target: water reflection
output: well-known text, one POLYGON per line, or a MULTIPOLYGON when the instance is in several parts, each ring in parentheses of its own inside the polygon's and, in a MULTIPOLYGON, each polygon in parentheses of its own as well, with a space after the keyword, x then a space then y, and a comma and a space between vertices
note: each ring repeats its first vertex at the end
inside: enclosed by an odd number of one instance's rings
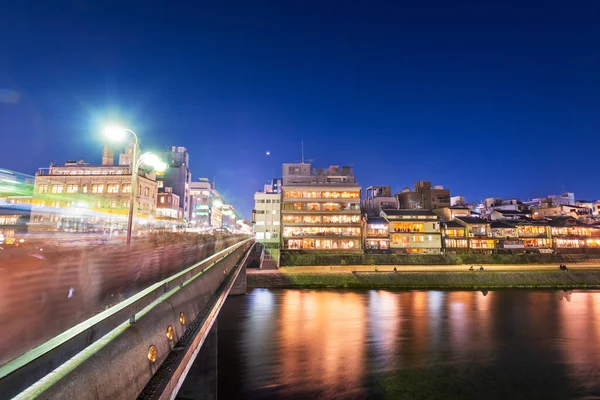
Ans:
POLYGON ((262 290, 253 290, 247 297, 227 302, 219 318, 221 330, 219 342, 219 389, 221 398, 319 398, 428 397, 486 398, 568 398, 600 395, 600 292, 501 291, 485 293, 467 292, 415 291, 411 292, 363 291, 262 290))

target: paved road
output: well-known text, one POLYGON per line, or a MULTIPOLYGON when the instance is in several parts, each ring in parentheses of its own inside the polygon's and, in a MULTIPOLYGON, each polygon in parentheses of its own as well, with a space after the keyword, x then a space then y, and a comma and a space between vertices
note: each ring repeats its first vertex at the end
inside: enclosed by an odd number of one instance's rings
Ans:
MULTIPOLYGON (((248 270, 249 273, 296 272, 319 272, 323 273, 332 272, 349 272, 374 271, 376 266, 364 265, 348 265, 346 266, 313 266, 283 267, 276 271, 270 271, 248 270)), ((394 267, 400 272, 444 271, 467 271, 471 265, 382 265, 377 266, 379 271, 393 271, 394 267)), ((559 264, 550 264, 506 265, 489 265, 483 264, 484 269, 490 271, 516 271, 520 270, 525 271, 530 270, 558 270, 559 264)), ((585 264, 567 264, 569 269, 600 270, 600 264, 585 264)), ((477 264, 473 267, 478 268, 481 264, 477 264)))

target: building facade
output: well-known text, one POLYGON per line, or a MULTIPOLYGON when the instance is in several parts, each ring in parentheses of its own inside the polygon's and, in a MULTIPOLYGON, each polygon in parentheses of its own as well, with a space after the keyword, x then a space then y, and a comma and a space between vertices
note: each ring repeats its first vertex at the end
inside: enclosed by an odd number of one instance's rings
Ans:
POLYGON ((396 194, 401 209, 417 209, 421 208, 430 210, 433 209, 446 207, 450 207, 451 205, 450 191, 439 185, 432 186, 431 182, 427 181, 419 181, 414 184, 414 191, 410 191, 410 189, 405 188, 400 192, 396 194))
POLYGON ((256 192, 254 196, 253 225, 255 238, 262 243, 269 244, 271 247, 278 248, 281 240, 281 194, 277 193, 272 193, 256 192))
MULTIPOLYGON (((39 170, 35 177, 30 226, 30 231, 100 232, 118 234, 126 232, 131 190, 131 167, 127 164, 126 152, 125 157, 121 157, 119 165, 112 165, 112 158, 103 156, 104 165, 93 165, 80 161, 70 161, 62 165, 53 165, 39 170)), ((140 230, 153 225, 156 208, 157 191, 158 187, 154 173, 139 169, 138 174, 134 211, 135 228, 140 230)))
POLYGON ((388 223, 388 227, 390 234, 390 249, 396 253, 404 253, 441 254, 442 243, 440 222, 438 216, 430 210, 422 209, 414 209, 412 210, 385 210, 381 211, 381 215, 388 223))
POLYGON ((176 194, 180 200, 180 205, 183 211, 183 218, 185 223, 189 222, 190 210, 190 196, 191 172, 189 166, 189 155, 185 147, 177 146, 173 146, 170 151, 163 152, 159 153, 160 158, 167 164, 167 169, 163 172, 157 173, 157 179, 160 192, 165 192, 164 188, 168 187, 172 188, 172 193, 176 194))
POLYGON ((362 223, 360 205, 361 188, 355 182, 351 167, 341 167, 333 166, 326 169, 313 169, 311 164, 300 163, 298 164, 283 164, 283 187, 281 216, 282 222, 282 249, 289 250, 324 251, 329 250, 360 251, 362 247, 362 223))

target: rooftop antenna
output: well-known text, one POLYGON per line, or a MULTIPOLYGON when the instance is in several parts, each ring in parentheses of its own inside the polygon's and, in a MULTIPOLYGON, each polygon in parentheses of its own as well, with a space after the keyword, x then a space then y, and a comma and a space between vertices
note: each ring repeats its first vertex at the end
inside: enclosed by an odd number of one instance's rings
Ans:
POLYGON ((304 164, 304 149, 303 140, 301 141, 302 151, 302 164, 304 164))

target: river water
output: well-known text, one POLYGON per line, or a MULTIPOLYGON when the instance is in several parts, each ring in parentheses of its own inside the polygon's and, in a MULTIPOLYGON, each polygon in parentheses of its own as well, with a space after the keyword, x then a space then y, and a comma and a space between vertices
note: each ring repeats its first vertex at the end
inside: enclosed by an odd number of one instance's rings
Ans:
POLYGON ((223 399, 326 399, 407 398, 456 399, 465 398, 488 399, 583 399, 600 398, 600 291, 536 291, 514 290, 484 292, 470 291, 406 291, 280 290, 254 289, 248 295, 228 299, 218 319, 218 398, 223 399))

